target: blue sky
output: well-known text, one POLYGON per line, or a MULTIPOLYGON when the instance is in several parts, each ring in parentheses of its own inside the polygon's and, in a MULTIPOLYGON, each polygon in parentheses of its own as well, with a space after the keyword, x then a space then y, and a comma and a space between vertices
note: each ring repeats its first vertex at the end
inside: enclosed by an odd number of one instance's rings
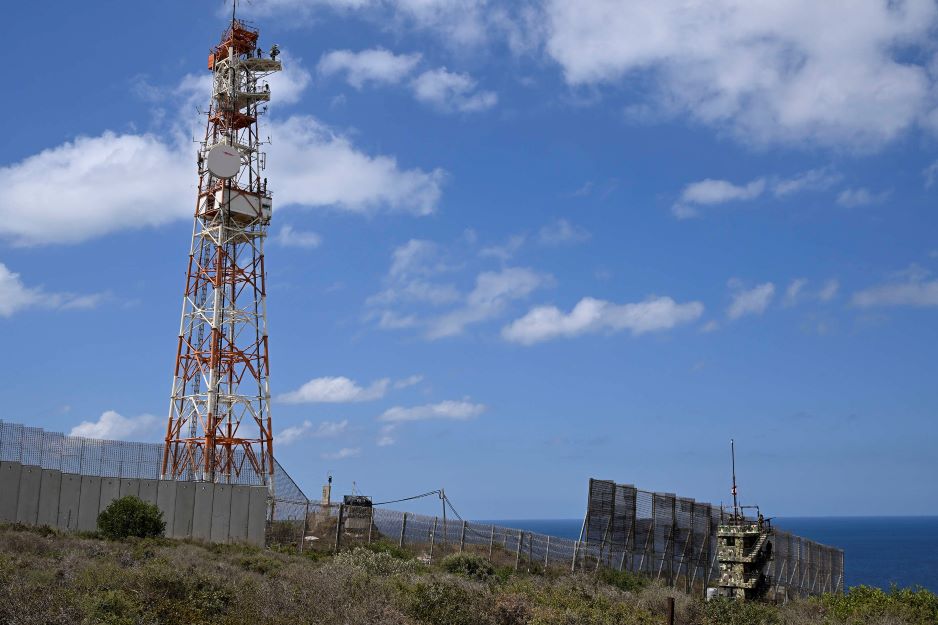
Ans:
MULTIPOLYGON (((938 57, 934 39, 938 8, 931 1, 834 3, 768 2, 653 3, 453 0, 254 0, 240 10, 261 29, 261 47, 279 43, 286 69, 272 84, 270 115, 263 119, 275 212, 267 254, 276 455, 311 495, 331 471, 343 493, 353 485, 382 500, 443 487, 463 513, 478 518, 578 517, 591 475, 715 502, 728 498, 728 439, 737 438, 741 494, 773 515, 937 514, 938 309, 938 57)), ((206 56, 225 26, 224 6, 208 2, 15 5, 8 7, 15 102, 0 120, 0 324, 5 345, 0 418, 61 431, 159 441, 166 416, 194 202, 195 144, 208 100, 206 56)))

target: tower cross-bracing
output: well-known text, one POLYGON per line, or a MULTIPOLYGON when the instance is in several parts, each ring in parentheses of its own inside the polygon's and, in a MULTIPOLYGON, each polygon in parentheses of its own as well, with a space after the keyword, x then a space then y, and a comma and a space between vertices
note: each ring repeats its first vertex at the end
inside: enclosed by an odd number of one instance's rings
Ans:
POLYGON ((265 55, 258 45, 259 32, 235 17, 207 59, 213 79, 204 140, 198 147, 198 189, 161 474, 165 480, 179 478, 232 483, 251 471, 265 484, 271 484, 274 468, 270 401, 264 246, 271 217, 271 193, 262 174, 266 163, 258 131, 258 120, 271 96, 267 77, 282 69, 275 44, 265 55))

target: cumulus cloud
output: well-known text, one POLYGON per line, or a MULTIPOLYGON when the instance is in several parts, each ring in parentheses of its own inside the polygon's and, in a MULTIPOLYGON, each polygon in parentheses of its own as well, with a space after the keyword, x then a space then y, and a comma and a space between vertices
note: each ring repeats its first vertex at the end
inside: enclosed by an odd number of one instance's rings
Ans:
POLYGON ((321 75, 328 76, 343 73, 348 84, 359 90, 368 83, 383 84, 397 84, 411 74, 421 60, 421 54, 396 54, 380 48, 376 48, 354 52, 347 50, 336 50, 328 52, 321 57, 317 67, 321 75))
POLYGON ((733 320, 749 315, 761 315, 768 307, 774 297, 775 285, 770 282, 761 284, 750 289, 744 289, 735 281, 731 281, 730 285, 734 290, 731 303, 727 310, 727 317, 733 320))
MULTIPOLYGON (((428 240, 412 239, 393 250, 391 264, 385 282, 385 288, 380 292, 369 297, 367 301, 369 305, 388 305, 398 302, 419 302, 437 306, 456 302, 462 297, 454 285, 433 279, 434 276, 451 271, 454 267, 446 260, 444 250, 436 243, 428 240)), ((386 324, 382 323, 383 328, 404 325, 395 315, 390 315, 386 324), (392 316, 397 321, 391 321, 392 316)))
POLYGON ((851 188, 845 189, 839 193, 836 199, 837 204, 850 208, 868 205, 880 202, 886 199, 889 194, 888 192, 874 193, 868 189, 860 187, 861 188, 851 188))
POLYGON ((282 445, 290 445, 304 438, 328 438, 337 436, 347 431, 349 423, 348 420, 336 421, 324 421, 315 426, 310 420, 305 420, 302 424, 285 428, 277 434, 276 439, 277 444, 282 445))
POLYGON ((467 74, 449 72, 444 67, 423 72, 412 81, 411 86, 417 100, 428 104, 444 112, 461 112, 466 113, 483 111, 493 107, 497 102, 497 95, 492 91, 477 90, 477 82, 467 74))
POLYGON ((382 398, 385 394, 390 384, 390 379, 385 378, 374 381, 371 385, 364 387, 347 377, 339 376, 337 377, 322 377, 313 379, 302 385, 299 389, 283 394, 278 398, 281 402, 294 404, 309 403, 346 403, 371 401, 382 398))
POLYGON ((268 149, 271 185, 276 184, 276 201, 284 205, 316 207, 331 207, 354 213, 370 213, 378 211, 394 211, 427 216, 435 211, 441 195, 445 174, 440 168, 429 172, 418 169, 401 169, 395 158, 383 155, 372 156, 357 150, 349 139, 310 116, 292 116, 287 121, 271 123, 271 136, 276 139, 268 149))
POLYGON ((466 297, 462 306, 450 312, 430 320, 426 334, 427 338, 434 339, 455 336, 464 332, 467 326, 489 320, 503 313, 511 301, 524 299, 537 289, 553 284, 553 278, 549 275, 539 273, 527 268, 511 267, 495 272, 482 272, 477 276, 475 287, 466 297))
POLYGON ((157 417, 146 414, 135 417, 125 417, 112 410, 104 412, 96 421, 84 421, 71 429, 70 435, 90 438, 114 440, 130 440, 149 437, 155 431, 154 428, 160 421, 157 417))
POLYGON ((591 236, 589 232, 583 228, 570 223, 567 219, 560 218, 542 227, 538 234, 538 240, 541 244, 550 246, 580 243, 588 240, 591 236))
POLYGON ((924 180, 925 188, 930 189, 938 179, 938 161, 935 161, 925 168, 922 173, 924 180))
POLYGON ((26 286, 22 281, 19 274, 9 270, 5 264, 0 263, 0 317, 9 317, 20 311, 33 308, 67 310, 95 308, 104 298, 104 294, 94 294, 78 295, 66 293, 49 292, 38 286, 34 287, 26 286))
POLYGON ((393 385, 395 389, 402 389, 417 385, 423 381, 424 377, 423 375, 416 374, 395 381, 393 385))
POLYGON ((774 181, 772 192, 776 197, 780 198, 804 191, 819 191, 826 190, 841 180, 842 176, 826 168, 818 168, 799 173, 789 178, 778 179, 774 181))
POLYGON ((737 185, 725 180, 707 179, 687 185, 682 192, 679 201, 672 206, 672 213, 680 219, 698 216, 700 206, 721 204, 728 202, 754 199, 762 194, 766 186, 765 180, 760 178, 743 185, 737 185))
POLYGON ((908 269, 897 274, 894 280, 859 291, 854 294, 851 301, 853 305, 862 308, 887 307, 938 307, 938 280, 933 279, 929 280, 930 272, 914 264, 908 269))
POLYGON ((540 306, 503 328, 502 335, 506 340, 527 345, 563 337, 567 338, 589 333, 629 330, 634 335, 663 330, 694 321, 702 315, 704 308, 700 302, 677 303, 672 298, 652 296, 641 302, 620 305, 589 297, 581 299, 568 314, 553 306, 540 306))
POLYGON ((731 129, 742 141, 760 144, 806 142, 861 148, 879 147, 925 119, 936 108, 936 80, 926 67, 931 34, 938 12, 932 1, 837 3, 797 0, 769 5, 738 0, 720 0, 689 4, 680 0, 663 0, 652 4, 599 0, 572 3, 565 0, 545 0, 547 53, 559 64, 569 85, 619 84, 638 76, 650 76, 657 89, 646 103, 676 115, 685 114, 703 123, 731 129), (830 24, 837 24, 837 37, 830 36, 830 24))
POLYGON ((301 231, 295 230, 290 224, 285 224, 281 228, 274 239, 280 246, 312 249, 320 246, 322 242, 322 237, 318 233, 310 231, 301 231))
POLYGON ((469 420, 479 415, 486 410, 486 405, 474 403, 464 399, 458 401, 448 400, 437 403, 411 407, 396 406, 388 409, 378 417, 379 421, 394 423, 431 420, 469 420))
POLYGON ((333 460, 340 460, 360 456, 361 448, 342 448, 335 452, 322 454, 322 459, 333 460))

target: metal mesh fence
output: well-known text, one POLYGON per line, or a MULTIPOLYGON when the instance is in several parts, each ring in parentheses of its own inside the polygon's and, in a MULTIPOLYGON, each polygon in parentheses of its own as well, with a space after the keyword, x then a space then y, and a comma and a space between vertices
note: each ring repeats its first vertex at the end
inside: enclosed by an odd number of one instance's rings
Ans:
MULTIPOLYGON (((721 509, 668 493, 653 493, 610 481, 590 480, 588 507, 583 536, 585 546, 579 566, 588 567, 604 566, 653 576, 671 586, 681 587, 687 592, 701 592, 718 573, 716 530, 722 519, 721 509)), ((770 539, 772 554, 767 573, 775 597, 803 596, 828 592, 841 593, 844 588, 843 551, 776 529, 770 539)))

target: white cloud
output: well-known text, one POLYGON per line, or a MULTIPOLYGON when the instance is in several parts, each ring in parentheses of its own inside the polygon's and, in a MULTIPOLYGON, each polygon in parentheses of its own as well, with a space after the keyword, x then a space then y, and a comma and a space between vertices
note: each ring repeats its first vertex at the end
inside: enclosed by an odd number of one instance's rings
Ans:
POLYGON ((836 199, 837 204, 846 207, 858 207, 880 202, 886 199, 889 194, 888 192, 874 193, 867 189, 862 188, 851 188, 845 189, 839 193, 836 199))
MULTIPOLYGON (((459 300, 461 296, 456 287, 450 284, 431 281, 431 277, 450 271, 454 268, 445 260, 442 248, 432 241, 413 239, 393 250, 391 265, 385 281, 385 289, 367 299, 367 304, 372 306, 387 305, 397 302, 421 302, 437 306, 452 303, 459 300)), ((382 323, 382 327, 392 327, 400 324, 397 317, 389 312, 388 323, 382 323)))
POLYGON ((639 77, 656 87, 645 103, 675 115, 686 114, 702 123, 730 129, 740 140, 757 144, 808 142, 837 147, 876 148, 919 123, 935 110, 937 92, 934 75, 927 69, 932 32, 938 12, 932 0, 839 3, 796 0, 768 4, 734 0, 689 3, 678 0, 663 0, 653 3, 624 3, 617 0, 546 0, 546 52, 560 64, 569 85, 621 84, 639 77), (836 35, 832 37, 831 24, 836 24, 836 35))
POLYGON ((679 201, 672 206, 672 213, 677 217, 682 219, 696 216, 698 212, 698 207, 704 205, 714 205, 734 201, 751 200, 761 195, 765 189, 766 185, 765 180, 760 178, 743 185, 737 185, 724 180, 707 179, 687 185, 682 192, 679 201))
POLYGON ((938 161, 935 161, 923 170, 922 174, 925 181, 925 188, 930 189, 938 179, 938 161))
POLYGON ((117 134, 107 131, 98 137, 80 137, 7 166, 0 168, 0 185, 4 190, 4 198, 0 205, 0 235, 18 245, 30 245, 54 243, 75 243, 120 230, 157 226, 192 215, 195 190, 195 164, 188 145, 185 151, 152 135, 117 134))
POLYGON ((399 83, 412 73, 421 59, 421 54, 404 54, 398 55, 380 48, 354 52, 347 50, 334 50, 323 55, 318 64, 318 71, 325 76, 331 76, 338 73, 344 73, 347 83, 359 90, 368 83, 389 84, 399 83))
POLYGON ((376 441, 377 446, 383 447, 392 445, 396 443, 396 439, 393 434, 396 428, 397 424, 389 424, 382 427, 379 432, 379 435, 376 441))
POLYGON ((467 326, 488 320, 501 314, 512 301, 525 298, 537 289, 553 284, 553 278, 546 274, 541 274, 526 268, 506 268, 497 272, 484 272, 477 275, 475 288, 467 295, 463 306, 448 313, 431 320, 426 335, 429 339, 437 339, 461 334, 467 326))
POLYGON ((818 299, 823 302, 827 302, 833 299, 837 294, 839 290, 839 282, 835 279, 829 279, 824 285, 818 293, 818 299))
POLYGON ((493 107, 497 102, 497 95, 490 91, 476 91, 477 82, 467 74, 448 72, 445 67, 423 72, 412 81, 411 86, 417 100, 431 105, 444 112, 477 112, 486 110, 493 107))
POLYGON ((155 427, 160 421, 157 417, 146 414, 130 418, 124 417, 115 411, 110 410, 101 414, 97 421, 84 421, 71 429, 70 435, 90 438, 116 440, 132 440, 136 438, 146 437, 153 432, 155 427))
POLYGON ((360 456, 361 448, 342 448, 337 451, 332 453, 326 453, 322 454, 322 459, 333 460, 340 460, 360 456))
POLYGON ((479 251, 479 256, 485 258, 495 258, 504 261, 510 260, 524 245, 527 237, 523 234, 517 234, 509 237, 504 244, 488 246, 479 251))
POLYGON ((827 167, 805 171, 790 178, 777 180, 773 184, 773 194, 779 198, 805 191, 819 191, 828 189, 842 179, 841 175, 831 172, 827 167))
POLYGON ((276 187, 276 201, 282 205, 332 207, 355 213, 369 213, 383 210, 428 215, 435 211, 441 195, 445 173, 439 169, 429 172, 418 169, 402 170, 393 157, 368 155, 356 149, 348 139, 310 116, 293 116, 285 121, 272 123, 270 132, 275 142, 268 148, 271 185, 276 187))
POLYGON ((437 403, 411 407, 396 406, 388 409, 377 418, 381 421, 395 423, 429 420, 469 420, 479 415, 486 410, 486 405, 474 403, 464 399, 459 401, 448 400, 437 403))
POLYGON ((288 224, 284 224, 276 236, 274 241, 285 247, 292 247, 312 249, 320 246, 322 242, 322 237, 318 233, 310 231, 300 231, 294 230, 292 226, 288 224))
POLYGON ((4 263, 0 263, 0 317, 9 317, 18 312, 32 308, 69 310, 80 309, 88 309, 96 307, 104 298, 104 294, 96 294, 78 295, 65 293, 47 292, 41 287, 29 287, 22 282, 20 275, 9 270, 4 263))
POLYGON ((400 379, 395 381, 393 385, 395 389, 402 389, 411 387, 416 385, 423 381, 424 377, 423 375, 416 374, 406 378, 400 379))
POLYGON ((852 298, 852 305, 863 308, 886 307, 938 307, 938 280, 928 280, 930 272, 915 265, 896 275, 893 281, 865 289, 855 293, 852 298))
POLYGON ((561 218, 546 225, 541 228, 538 234, 538 240, 541 244, 548 245, 559 245, 579 243, 583 242, 589 239, 591 235, 588 231, 581 227, 572 224, 567 220, 561 218))
POLYGON ((803 278, 793 279, 786 290, 785 299, 785 305, 792 306, 796 304, 802 294, 804 288, 807 284, 808 280, 803 278))
POLYGON ((553 306, 540 306, 503 328, 502 335, 506 340, 527 345, 562 337, 567 338, 589 333, 629 330, 635 335, 668 329, 696 320, 702 315, 704 307, 700 302, 677 303, 669 297, 652 296, 641 302, 619 305, 589 297, 581 299, 568 314, 553 306))
POLYGON ((349 423, 348 420, 336 421, 325 421, 320 423, 314 427, 311 421, 305 420, 302 424, 285 428, 276 435, 275 439, 278 445, 289 445, 297 441, 307 437, 316 438, 328 438, 337 436, 347 431, 349 423))
POLYGON ((732 301, 727 310, 727 316, 733 320, 749 315, 760 315, 766 310, 774 296, 775 288, 774 283, 764 283, 747 290, 740 287, 736 281, 731 281, 730 286, 736 290, 732 295, 732 301))
POLYGON ((294 404, 305 403, 345 403, 370 401, 382 398, 385 394, 391 381, 387 378, 377 380, 367 387, 363 387, 347 377, 339 376, 337 377, 322 377, 313 379, 302 385, 299 389, 283 394, 278 398, 281 402, 294 404))

